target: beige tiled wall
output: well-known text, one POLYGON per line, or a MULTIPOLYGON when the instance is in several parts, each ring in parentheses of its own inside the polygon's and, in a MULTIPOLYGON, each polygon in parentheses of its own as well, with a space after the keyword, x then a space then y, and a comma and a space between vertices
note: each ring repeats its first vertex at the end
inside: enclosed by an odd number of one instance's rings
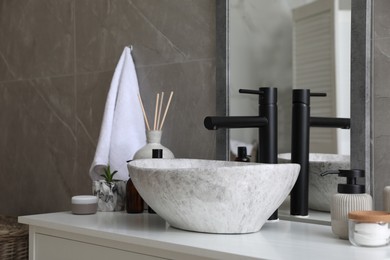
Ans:
POLYGON ((26 1, 0 0, 0 214, 17 215, 68 210, 71 195, 89 194, 91 188, 88 171, 96 147, 106 95, 117 62, 124 46, 131 44, 135 47, 133 53, 141 91, 147 111, 151 113, 156 92, 174 90, 175 94, 170 113, 165 124, 162 143, 171 149, 177 157, 205 158, 210 159, 215 157, 215 133, 203 127, 203 116, 215 114, 215 0, 98 0, 26 1))

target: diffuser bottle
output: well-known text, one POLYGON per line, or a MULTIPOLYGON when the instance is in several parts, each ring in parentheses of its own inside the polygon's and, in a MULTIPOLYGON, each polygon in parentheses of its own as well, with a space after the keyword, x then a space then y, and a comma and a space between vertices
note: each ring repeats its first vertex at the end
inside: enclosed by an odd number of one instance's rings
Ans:
POLYGON ((157 93, 154 120, 154 124, 150 127, 140 94, 138 96, 143 113, 144 118, 147 130, 146 135, 147 143, 133 155, 133 160, 140 159, 152 158, 152 149, 162 149, 164 152, 164 158, 170 159, 174 158, 174 154, 166 147, 161 144, 162 131, 166 117, 173 95, 173 90, 170 95, 163 113, 163 108, 164 92, 161 93, 157 93))
POLYGON ((152 131, 147 131, 146 135, 147 139, 147 144, 137 151, 134 156, 133 159, 139 159, 152 158, 152 151, 155 149, 162 149, 164 152, 164 158, 165 158, 169 159, 174 158, 174 154, 166 147, 161 144, 161 141, 162 131, 156 130, 150 130, 152 131))
POLYGON ((342 184, 338 184, 338 193, 332 196, 331 205, 331 218, 332 232, 337 236, 342 239, 348 239, 348 216, 349 212, 354 211, 365 211, 372 210, 372 197, 368 194, 365 193, 365 186, 363 185, 357 184, 357 178, 366 176, 363 170, 353 169, 351 170, 344 170, 325 172, 322 176, 329 174, 337 174, 341 177, 346 177, 348 183, 342 184))

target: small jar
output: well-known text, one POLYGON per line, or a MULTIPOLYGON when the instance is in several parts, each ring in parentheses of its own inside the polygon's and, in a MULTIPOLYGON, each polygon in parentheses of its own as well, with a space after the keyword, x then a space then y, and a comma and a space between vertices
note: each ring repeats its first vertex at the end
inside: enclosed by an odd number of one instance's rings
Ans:
POLYGON ((98 197, 94 196, 86 195, 80 195, 78 196, 73 196, 71 199, 71 203, 72 213, 74 214, 81 215, 94 214, 97 212, 98 204, 98 197))
POLYGON ((356 246, 371 247, 378 247, 388 245, 390 241, 390 232, 389 228, 390 218, 390 213, 383 211, 353 211, 348 214, 349 222, 349 240, 352 244, 356 246))

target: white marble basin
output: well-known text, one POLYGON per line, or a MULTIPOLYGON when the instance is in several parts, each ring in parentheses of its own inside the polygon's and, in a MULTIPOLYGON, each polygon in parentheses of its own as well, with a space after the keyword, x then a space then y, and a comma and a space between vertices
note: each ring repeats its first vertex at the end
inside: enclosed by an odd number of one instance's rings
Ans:
MULTIPOLYGON (((335 193, 337 193, 337 189, 338 183, 345 183, 345 178, 341 178, 336 175, 328 175, 323 177, 319 175, 322 173, 329 170, 350 169, 350 155, 327 154, 315 153, 310 153, 309 158, 309 209, 321 211, 330 212, 330 206, 331 196, 335 193)), ((289 152, 284 154, 278 154, 280 164, 281 163, 285 162, 290 163, 291 154, 289 152)))
POLYGON ((128 167, 130 176, 135 186, 145 201, 163 218, 173 227, 193 231, 211 233, 247 233, 259 231, 267 219, 281 204, 288 195, 296 181, 300 168, 299 164, 262 164, 190 159, 142 159, 129 162, 128 167))

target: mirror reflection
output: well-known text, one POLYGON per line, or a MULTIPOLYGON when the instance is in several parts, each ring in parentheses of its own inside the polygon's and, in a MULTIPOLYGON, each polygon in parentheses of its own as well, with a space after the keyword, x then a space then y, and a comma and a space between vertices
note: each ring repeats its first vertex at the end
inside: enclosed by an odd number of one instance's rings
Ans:
MULTIPOLYGON (((310 89, 310 93, 326 93, 325 97, 321 95, 310 98, 310 117, 343 118, 350 120, 350 66, 351 4, 350 0, 279 0, 275 1, 257 0, 228 0, 228 56, 229 78, 228 82, 229 104, 229 116, 254 116, 258 114, 258 99, 252 95, 239 94, 239 89, 250 89, 257 90, 261 87, 274 87, 278 89, 278 152, 283 155, 283 160, 291 158, 292 146, 292 110, 293 102, 292 97, 293 89, 310 89)), ((330 212, 330 196, 337 192, 337 184, 341 180, 336 176, 329 178, 319 177, 321 172, 312 172, 326 170, 329 165, 343 165, 344 169, 350 167, 350 131, 333 126, 327 127, 322 122, 316 127, 310 127, 309 149, 310 153, 309 162, 303 162, 308 165, 309 185, 308 205, 311 210, 330 212)), ((257 161, 258 143, 258 128, 241 128, 239 129, 229 129, 229 159, 234 160, 238 154, 238 147, 246 147, 252 161, 257 161)), ((289 205, 285 205, 287 214, 307 216, 307 209, 297 209, 297 213, 291 213, 289 205)), ((314 217, 327 222, 329 218, 319 215, 314 217)), ((294 188, 291 197, 295 205, 294 188)))
MULTIPOLYGON (((350 0, 279 0, 275 1, 257 0, 229 0, 228 8, 229 82, 229 116, 252 116, 258 114, 258 99, 251 95, 239 94, 238 89, 257 89, 261 87, 278 87, 278 147, 279 153, 291 153, 291 128, 292 88, 309 89, 313 92, 320 92, 327 93, 327 97, 317 97, 311 99, 311 116, 350 118, 350 19, 351 15, 350 0)), ((332 128, 310 128, 310 153, 325 153, 350 155, 350 131, 332 128)), ((245 146, 255 162, 258 138, 257 129, 249 128, 247 129, 229 129, 231 159, 235 158, 238 146, 245 146)))

